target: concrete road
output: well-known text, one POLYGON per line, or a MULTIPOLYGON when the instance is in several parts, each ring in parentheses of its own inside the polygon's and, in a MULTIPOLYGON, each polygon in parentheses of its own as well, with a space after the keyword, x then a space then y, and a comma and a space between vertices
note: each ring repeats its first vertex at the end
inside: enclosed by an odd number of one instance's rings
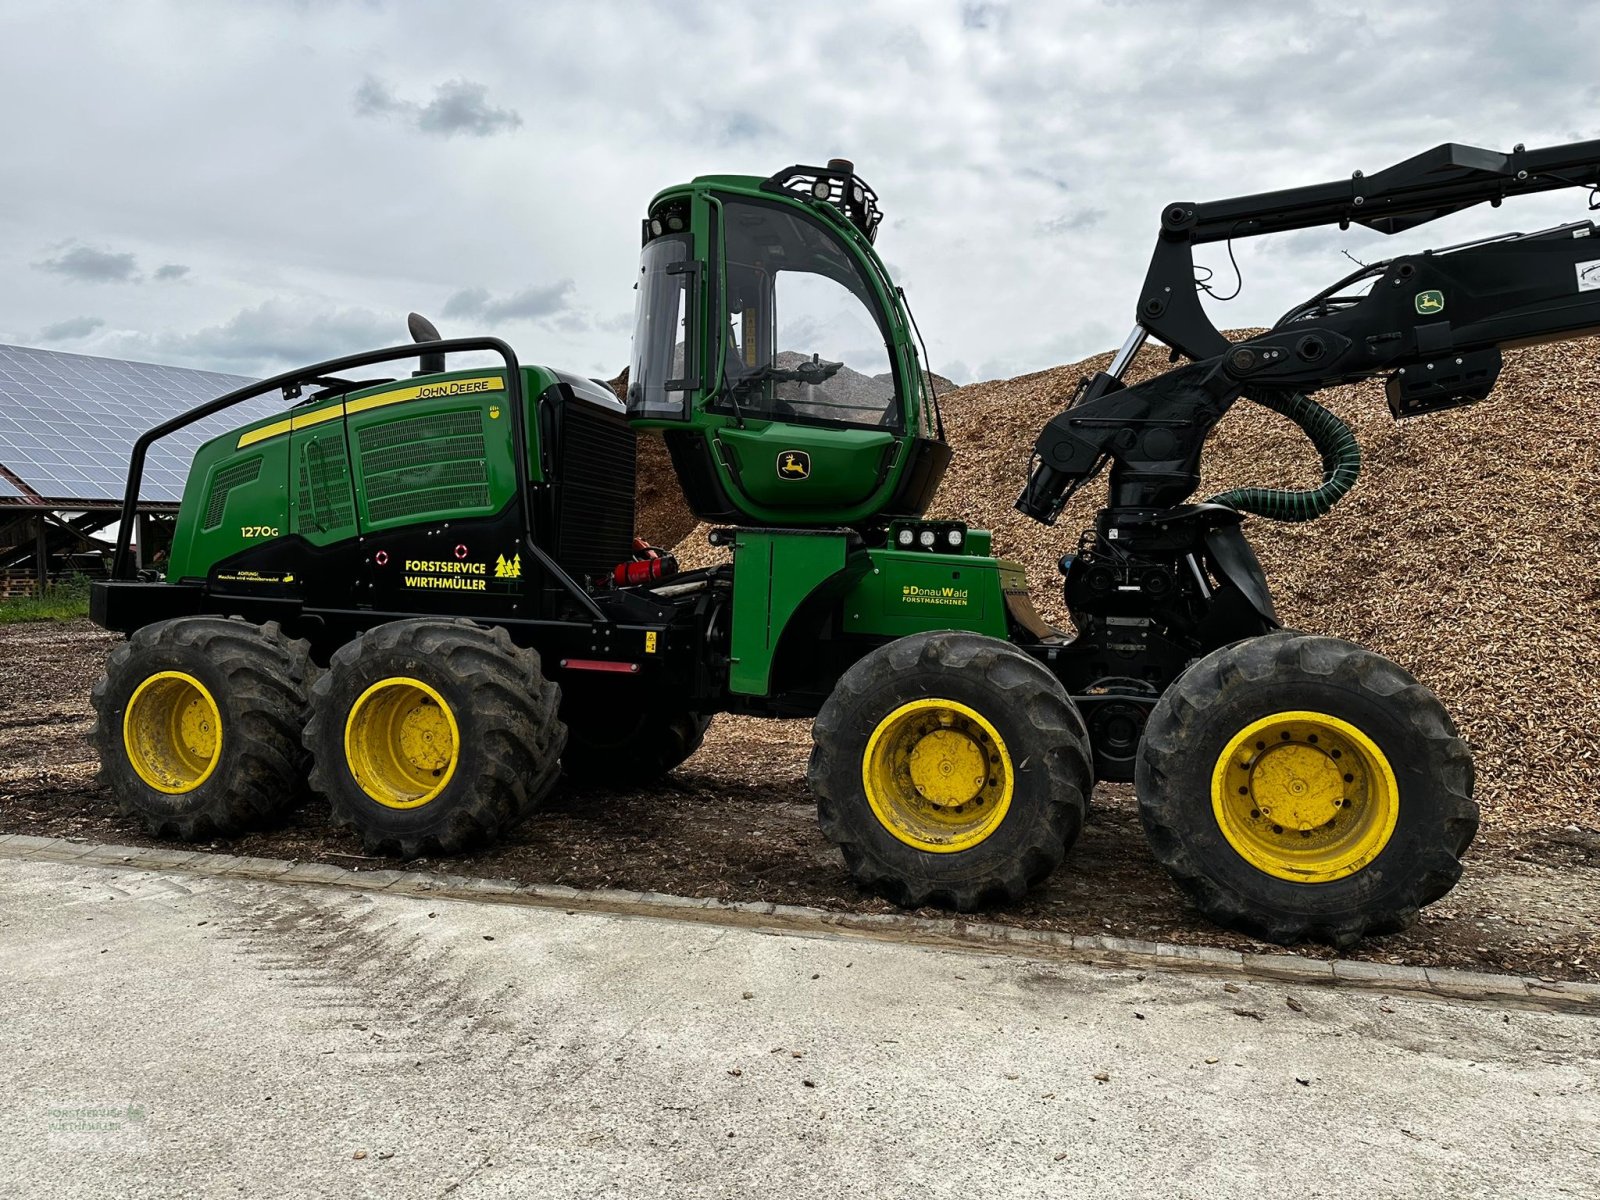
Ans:
POLYGON ((755 1197, 1121 1197, 1600 1196, 1600 1021, 1580 1016, 1241 981, 1180 974, 1137 974, 846 938, 782 936, 734 928, 77 865, 8 861, 0 878, 0 1011, 6 1082, 0 1093, 0 1181, 7 1196, 755 1197))

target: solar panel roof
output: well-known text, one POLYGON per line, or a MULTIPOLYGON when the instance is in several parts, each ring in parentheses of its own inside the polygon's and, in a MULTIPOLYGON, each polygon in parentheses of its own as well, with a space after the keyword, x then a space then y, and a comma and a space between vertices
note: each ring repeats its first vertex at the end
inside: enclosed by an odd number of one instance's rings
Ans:
POLYGON ((0 478, 0 498, 15 498, 22 494, 1 476, 0 478))
MULTIPOLYGON (((253 381, 247 377, 14 346, 0 345, 0 463, 47 500, 116 501, 124 494, 130 449, 139 434, 164 420, 253 381)), ((170 435, 150 448, 140 496, 146 502, 178 503, 192 456, 201 443, 229 429, 284 409, 282 397, 271 393, 170 435)), ((0 497, 19 494, 0 482, 0 497)))

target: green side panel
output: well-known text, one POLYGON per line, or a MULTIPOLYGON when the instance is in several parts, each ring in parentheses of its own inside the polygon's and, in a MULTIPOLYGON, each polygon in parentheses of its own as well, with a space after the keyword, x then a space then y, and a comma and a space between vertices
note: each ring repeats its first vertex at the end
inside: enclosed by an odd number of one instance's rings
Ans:
POLYGON ((757 503, 773 511, 797 509, 810 513, 861 504, 877 491, 896 448, 895 434, 864 429, 834 429, 752 421, 743 428, 724 426, 715 437, 722 460, 736 480, 741 491, 757 503))
POLYGON ((238 450, 238 433, 233 431, 202 445, 192 464, 176 521, 167 572, 170 579, 204 578, 213 562, 289 532, 287 439, 268 440, 238 450))
POLYGON ((1008 632, 1004 595, 1006 589, 1026 585, 1022 569, 1017 563, 963 554, 949 555, 887 549, 868 551, 873 567, 844 599, 844 630, 848 633, 876 636, 899 637, 924 631, 954 629, 1005 639, 1008 632))
POLYGON ((788 622, 802 603, 832 577, 847 569, 848 534, 836 531, 803 532, 789 531, 739 530, 734 547, 734 593, 731 647, 730 691, 740 694, 767 695, 770 685, 773 655, 788 622))
POLYGON ((353 477, 343 421, 333 420, 290 435, 290 455, 293 486, 291 492, 291 530, 316 545, 326 545, 353 537, 357 534, 353 477))

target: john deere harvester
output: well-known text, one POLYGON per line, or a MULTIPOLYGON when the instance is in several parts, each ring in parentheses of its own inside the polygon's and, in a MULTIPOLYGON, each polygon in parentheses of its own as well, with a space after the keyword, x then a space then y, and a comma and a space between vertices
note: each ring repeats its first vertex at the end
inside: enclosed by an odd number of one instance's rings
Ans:
POLYGON ((1016 899, 1057 867, 1078 833, 1094 780, 1133 780, 1154 854, 1213 919, 1276 940, 1350 940, 1402 925, 1453 885, 1477 823, 1470 753, 1434 696, 1397 665, 1345 641, 1280 629, 1262 571, 1242 532, 1246 514, 1297 521, 1323 513, 1355 482, 1360 455, 1346 425, 1310 398, 1318 388, 1383 375, 1397 419, 1481 400, 1496 382, 1501 348, 1600 329, 1600 241, 1590 220, 1375 262, 1295 308, 1264 335, 1230 344, 1201 309, 1192 251, 1199 244, 1335 223, 1394 233, 1483 201, 1600 182, 1600 142, 1505 154, 1448 144, 1370 176, 1211 203, 1167 205, 1132 334, 1109 370, 1087 380, 1040 436, 1019 508, 1048 525, 1074 489, 1108 468, 1109 502, 1061 560, 1072 632, 1053 629, 1034 610, 1020 566, 993 555, 990 533, 926 515, 951 455, 910 310, 875 251, 878 199, 846 161, 766 177, 707 176, 657 194, 644 217, 634 353, 625 403, 591 380, 520 360, 495 338, 445 340, 414 319, 414 343, 318 364, 231 393, 145 434, 134 449, 115 578, 93 591, 94 619, 126 634, 95 691, 96 742, 115 797, 159 834, 210 838, 269 821, 310 786, 374 853, 448 853, 499 834, 539 806, 562 774, 636 784, 692 755, 715 712, 816 718, 809 776, 823 827, 859 883, 900 903, 970 909, 1016 899), (1306 493, 1248 489, 1192 503, 1206 434, 1241 396, 1300 424, 1324 457, 1324 480, 1306 493), (174 429, 272 393, 284 411, 208 442, 194 459, 164 577, 138 577, 127 546, 147 446, 174 429), (635 430, 662 434, 688 501, 732 562, 691 572, 633 538, 635 430), (1133 386, 1122 373, 1147 336, 1172 349, 1173 369, 1133 386), (396 361, 417 369, 399 378, 359 374, 396 361))

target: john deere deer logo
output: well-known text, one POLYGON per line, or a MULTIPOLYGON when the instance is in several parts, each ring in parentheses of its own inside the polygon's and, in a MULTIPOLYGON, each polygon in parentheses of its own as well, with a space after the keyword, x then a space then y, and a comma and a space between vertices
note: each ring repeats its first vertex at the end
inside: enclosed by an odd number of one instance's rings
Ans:
POLYGON ((1425 315, 1437 314, 1443 311, 1445 306, 1445 301, 1441 291, 1430 289, 1417 294, 1415 298, 1415 309, 1418 314, 1425 315))
POLYGON ((777 455, 777 473, 780 478, 791 480, 802 480, 808 478, 811 470, 811 461, 808 453, 801 450, 784 450, 777 455))

